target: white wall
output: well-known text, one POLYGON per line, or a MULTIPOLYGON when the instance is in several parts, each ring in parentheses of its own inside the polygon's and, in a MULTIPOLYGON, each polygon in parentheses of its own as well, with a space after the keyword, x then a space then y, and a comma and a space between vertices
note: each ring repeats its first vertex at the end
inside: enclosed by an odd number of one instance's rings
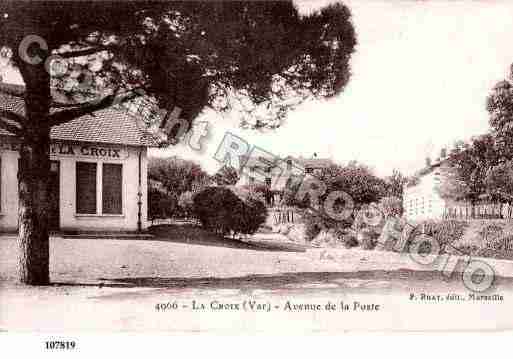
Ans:
POLYGON ((410 187, 405 187, 403 198, 403 207, 405 211, 406 218, 413 221, 428 219, 435 219, 442 218, 446 204, 444 199, 440 196, 436 190, 438 179, 437 170, 421 177, 417 185, 410 187), (411 206, 411 201, 413 201, 413 206, 411 206))
MULTIPOLYGON (((104 147, 118 148, 123 154, 121 159, 99 159, 86 156, 52 155, 50 159, 60 161, 60 224, 61 230, 104 231, 137 231, 138 213, 138 196, 139 188, 138 179, 139 151, 142 151, 141 186, 142 215, 141 220, 143 229, 148 228, 147 213, 147 152, 145 148, 140 148, 121 146, 112 146, 100 145, 104 147), (76 172, 75 165, 77 161, 98 162, 97 188, 98 192, 97 201, 98 209, 96 215, 77 215, 75 203, 76 193, 76 172), (101 177, 102 163, 118 163, 123 164, 123 215, 101 215, 101 177)), ((1 185, 2 189, 1 195, 2 207, 0 218, 0 231, 12 231, 17 229, 18 196, 17 176, 18 166, 18 153, 10 150, 0 149, 0 155, 2 159, 1 185)))
POLYGON ((1 163, 1 173, 0 184, 1 188, 0 219, 0 231, 14 231, 17 229, 18 197, 17 179, 18 165, 18 153, 13 151, 5 151, 0 149, 1 163))

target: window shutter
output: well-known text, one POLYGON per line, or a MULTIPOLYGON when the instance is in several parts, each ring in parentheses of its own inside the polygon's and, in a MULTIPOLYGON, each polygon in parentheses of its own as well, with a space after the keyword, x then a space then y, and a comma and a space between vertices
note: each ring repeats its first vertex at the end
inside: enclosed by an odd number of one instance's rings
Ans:
POLYGON ((96 182, 97 178, 97 163, 77 162, 76 165, 76 212, 79 214, 96 214, 97 206, 97 202, 96 198, 97 194, 96 182))
POLYGON ((103 164, 102 191, 102 210, 103 214, 123 214, 122 205, 122 164, 103 164))

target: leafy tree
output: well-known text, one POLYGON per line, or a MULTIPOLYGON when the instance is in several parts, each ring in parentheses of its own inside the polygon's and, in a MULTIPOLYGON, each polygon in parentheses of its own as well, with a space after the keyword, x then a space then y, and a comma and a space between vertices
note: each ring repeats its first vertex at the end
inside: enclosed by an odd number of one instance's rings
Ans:
POLYGON ((368 234, 372 233, 379 236, 388 220, 392 218, 401 218, 403 211, 402 201, 399 197, 388 196, 380 199, 378 203, 374 203, 363 205, 356 213, 352 228, 359 233, 365 230, 368 234))
POLYGON ((200 166, 194 162, 176 157, 171 157, 169 158, 151 158, 148 167, 148 175, 150 179, 160 182, 167 192, 172 193, 178 198, 184 192, 194 190, 195 184, 208 182, 210 177, 206 172, 202 170, 200 166))
POLYGON ((163 187, 159 182, 150 180, 148 187, 148 216, 150 219, 163 218, 169 218, 176 214, 177 210, 178 202, 176 195, 167 191, 163 187))
POLYGON ((404 186, 408 181, 407 177, 405 177, 398 169, 394 169, 392 174, 384 179, 387 185, 387 195, 392 196, 399 198, 403 198, 403 192, 404 186))
POLYGON ((364 204, 368 204, 379 201, 379 199, 385 195, 387 191, 387 183, 382 179, 376 176, 369 167, 355 161, 353 161, 344 166, 334 165, 322 171, 319 177, 327 186, 327 193, 334 191, 343 191, 350 195, 357 209, 364 204))
MULTIPOLYGON (((260 116, 251 127, 278 127, 280 123, 273 120, 282 118, 293 102, 288 100, 334 96, 344 88, 349 78, 349 61, 356 42, 349 10, 342 4, 331 5, 307 16, 300 16, 291 1, 258 2, 222 1, 215 2, 111 1, 76 2, 72 1, 34 1, 29 3, 11 0, 5 0, 0 3, 0 44, 3 54, 20 73, 25 85, 22 91, 5 86, 0 90, 25 102, 24 114, 1 108, 0 127, 16 135, 20 141, 19 201, 20 279, 24 283, 38 285, 49 283, 49 252, 47 204, 48 193, 50 128, 119 102, 143 95, 170 113, 178 106, 181 110, 180 117, 190 124, 206 105, 221 110, 230 107, 231 99, 235 99, 253 109, 270 108, 270 116, 260 116), (61 60, 52 62, 52 55, 58 55, 61 60), (30 46, 24 50, 27 38, 30 46), (74 75, 79 81, 71 81, 74 75)), ((180 134, 179 127, 174 126, 168 135, 171 140, 180 134)), ((164 119, 160 126, 167 126, 164 119)))
POLYGON ((439 171, 441 180, 439 184, 436 186, 435 190, 439 193, 442 198, 447 199, 451 199, 457 201, 468 199, 470 192, 469 186, 465 180, 460 174, 456 168, 447 163, 440 165, 439 171))
POLYGON ((513 203, 513 165, 512 161, 507 163, 502 163, 489 169, 485 180, 487 191, 486 191, 489 197, 496 200, 506 201, 509 203, 513 203))
POLYGON ((494 144, 500 159, 509 160, 513 159, 513 87, 510 81, 502 81, 495 85, 487 99, 487 107, 490 117, 489 122, 493 132, 494 138, 494 144))
POLYGON ((223 186, 227 186, 234 185, 238 182, 240 178, 239 174, 236 169, 230 166, 223 166, 222 169, 221 167, 213 177, 213 179, 218 185, 223 186))
MULTIPOLYGON (((375 175, 369 167, 355 161, 353 161, 344 166, 334 165, 320 171, 318 180, 322 181, 326 186, 326 193, 320 197, 320 202, 323 204, 330 192, 337 191, 343 191, 351 197, 354 207, 353 215, 341 221, 334 221, 325 211, 314 210, 318 207, 309 200, 306 195, 302 204, 309 208, 304 212, 305 228, 311 238, 315 237, 320 231, 332 229, 336 231, 342 232, 354 223, 355 213, 358 214, 361 208, 372 203, 376 202, 386 194, 387 189, 387 185, 385 181, 375 175)), ((334 203, 334 211, 337 212, 344 209, 348 204, 341 200, 334 203)))
POLYGON ((456 153, 449 157, 447 163, 451 168, 447 167, 449 178, 454 178, 456 187, 452 196, 449 188, 441 189, 442 193, 450 198, 457 200, 467 200, 475 204, 486 191, 485 177, 489 169, 497 164, 499 157, 496 149, 494 136, 490 134, 486 134, 481 136, 473 138, 470 144, 467 145, 465 149, 456 153))

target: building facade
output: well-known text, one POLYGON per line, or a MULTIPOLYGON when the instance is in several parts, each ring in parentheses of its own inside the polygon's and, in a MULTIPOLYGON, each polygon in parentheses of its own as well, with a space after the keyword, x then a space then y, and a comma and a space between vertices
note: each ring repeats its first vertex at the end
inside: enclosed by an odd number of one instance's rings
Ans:
MULTIPOLYGON (((124 110, 119 108, 108 108, 52 128, 50 156, 51 160, 50 193, 50 226, 53 231, 138 231, 148 228, 147 213, 147 148, 157 146, 156 139, 144 132, 137 124, 135 118, 124 110)), ((8 132, 0 130, 0 231, 7 232, 16 231, 18 226, 18 184, 17 177, 19 156, 18 152, 19 144, 17 139, 8 132)))
POLYGON ((419 221, 427 219, 438 219, 443 217, 446 205, 446 201, 441 197, 437 190, 437 186, 439 185, 441 180, 440 176, 439 165, 435 165, 425 174, 418 176, 415 184, 407 184, 404 189, 403 196, 403 208, 405 217, 411 221, 419 221))
POLYGON ((403 204, 404 214, 407 219, 411 221, 420 221, 430 219, 440 219, 447 218, 455 208, 467 208, 471 204, 464 202, 456 201, 452 199, 454 191, 458 191, 458 187, 461 182, 454 174, 454 169, 448 162, 446 157, 428 166, 420 171, 415 177, 415 181, 405 185, 403 193, 403 204), (443 196, 441 192, 442 185, 449 195, 443 196))
POLYGON ((314 157, 309 159, 289 156, 283 159, 278 159, 271 161, 265 158, 256 158, 250 157, 244 159, 244 168, 238 181, 237 186, 248 186, 261 185, 266 186, 269 190, 269 197, 267 201, 268 206, 273 206, 280 201, 287 186, 293 178, 303 178, 306 174, 314 175, 327 168, 333 165, 331 159, 314 157))

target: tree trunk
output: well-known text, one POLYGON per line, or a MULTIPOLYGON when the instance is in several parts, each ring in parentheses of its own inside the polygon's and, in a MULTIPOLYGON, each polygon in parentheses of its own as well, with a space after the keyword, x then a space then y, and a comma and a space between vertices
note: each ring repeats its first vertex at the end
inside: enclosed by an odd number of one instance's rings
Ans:
POLYGON ((19 200, 19 210, 18 214, 19 222, 19 279, 23 284, 38 285, 49 285, 49 249, 48 194, 49 189, 48 180, 50 173, 49 144, 49 133, 39 135, 37 139, 24 140, 20 147, 20 156, 18 178, 19 200))
POLYGON ((17 63, 25 83, 25 106, 27 122, 24 126, 24 133, 22 137, 19 152, 20 156, 18 176, 19 203, 18 218, 19 233, 18 237, 19 247, 19 279, 22 283, 32 285, 49 285, 49 240, 48 201, 50 166, 50 156, 49 152, 50 142, 49 112, 50 106, 50 76, 43 65, 45 57, 40 64, 32 65, 21 61, 17 63))

